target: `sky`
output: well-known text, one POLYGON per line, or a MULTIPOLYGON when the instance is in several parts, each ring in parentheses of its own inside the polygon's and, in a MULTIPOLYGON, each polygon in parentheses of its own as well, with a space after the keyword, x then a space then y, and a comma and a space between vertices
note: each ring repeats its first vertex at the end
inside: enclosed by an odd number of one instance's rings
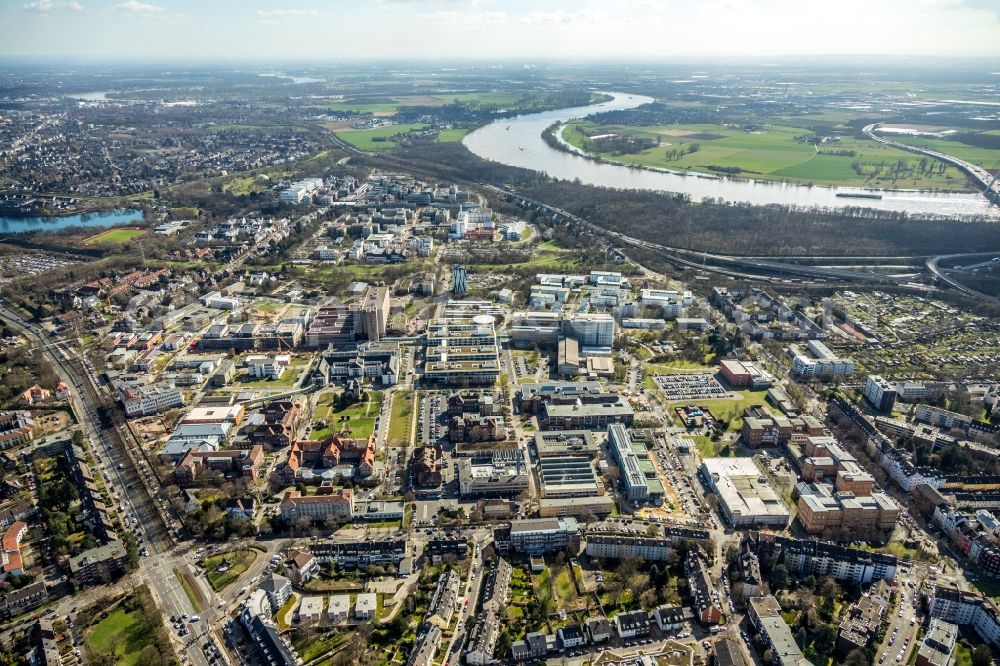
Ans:
POLYGON ((82 57, 220 59, 361 59, 384 58, 431 59, 648 59, 695 56, 771 56, 869 54, 1000 57, 1000 0, 351 0, 0 0, 0 56, 78 56, 82 57))

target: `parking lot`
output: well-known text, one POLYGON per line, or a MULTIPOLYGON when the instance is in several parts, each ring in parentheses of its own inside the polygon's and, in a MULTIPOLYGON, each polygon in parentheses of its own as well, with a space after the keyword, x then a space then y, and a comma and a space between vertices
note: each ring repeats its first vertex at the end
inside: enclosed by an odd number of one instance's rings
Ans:
POLYGON ((722 386, 713 374, 702 373, 700 374, 674 374, 668 375, 660 374, 654 375, 654 380, 663 391, 668 401, 709 399, 728 397, 732 394, 722 386))

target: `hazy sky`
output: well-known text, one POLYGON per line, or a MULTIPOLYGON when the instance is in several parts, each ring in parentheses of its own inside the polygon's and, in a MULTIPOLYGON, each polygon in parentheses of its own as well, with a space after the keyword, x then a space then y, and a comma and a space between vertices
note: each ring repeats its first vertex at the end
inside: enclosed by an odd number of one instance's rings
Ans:
POLYGON ((134 57, 333 58, 455 58, 632 57, 734 55, 863 54, 1000 56, 1000 0, 358 0, 0 0, 0 55, 70 55, 134 57))

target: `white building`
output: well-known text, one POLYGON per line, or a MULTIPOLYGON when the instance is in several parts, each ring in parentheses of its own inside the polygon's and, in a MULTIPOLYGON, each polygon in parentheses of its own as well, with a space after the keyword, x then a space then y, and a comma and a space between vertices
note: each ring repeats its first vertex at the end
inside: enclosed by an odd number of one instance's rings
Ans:
POLYGON ((128 417, 132 418, 148 416, 158 414, 175 407, 182 407, 185 403, 183 393, 173 382, 168 380, 146 385, 128 386, 119 387, 119 395, 128 417))
POLYGON ((371 619, 375 616, 377 607, 377 595, 374 593, 363 593, 357 595, 355 605, 355 618, 359 620, 366 620, 371 619))
POLYGON ((299 621, 299 627, 303 626, 317 624, 321 621, 323 612, 324 600, 323 596, 305 596, 300 601, 297 613, 299 621))
POLYGON ((283 203, 300 203, 305 199, 313 194, 323 186, 323 180, 319 178, 309 178, 291 183, 287 188, 280 193, 279 200, 283 203))
POLYGON ((329 623, 338 624, 345 622, 349 619, 351 606, 349 595, 334 595, 329 598, 327 612, 327 616, 329 623))
POLYGON ((895 386, 879 375, 868 375, 866 381, 864 392, 864 396, 870 404, 880 411, 886 412, 892 409, 897 393, 895 386))
POLYGON ((213 291, 200 297, 199 301, 206 307, 223 310, 235 309, 239 304, 238 298, 227 297, 223 296, 219 291, 213 291))
POLYGON ((789 345, 788 354, 792 361, 792 372, 794 376, 810 378, 814 377, 845 378, 853 374, 855 368, 853 360, 839 357, 830 350, 825 344, 818 340, 809 340, 808 345, 808 354, 797 345, 789 345))
POLYGON ((736 458, 704 458, 700 471, 710 488, 717 493, 721 510, 728 522, 735 527, 758 525, 769 525, 783 528, 787 526, 790 519, 790 512, 780 496, 770 484, 761 469, 758 468, 753 458, 738 457, 736 458))
POLYGON ((561 323, 563 334, 575 338, 579 343, 581 347, 611 347, 615 336, 615 320, 610 314, 602 313, 571 313, 564 316, 561 323))
POLYGON ((245 361, 249 376, 256 379, 275 380, 280 379, 284 372, 289 366, 291 359, 290 355, 286 354, 279 354, 271 356, 259 355, 247 357, 245 361))

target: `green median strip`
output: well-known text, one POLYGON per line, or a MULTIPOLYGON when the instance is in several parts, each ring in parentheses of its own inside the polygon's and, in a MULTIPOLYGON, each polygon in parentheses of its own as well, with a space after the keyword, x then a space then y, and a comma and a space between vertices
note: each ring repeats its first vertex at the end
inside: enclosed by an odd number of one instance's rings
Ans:
POLYGON ((196 584, 191 573, 182 571, 179 567, 174 567, 173 571, 180 583, 184 591, 196 612, 201 612, 202 606, 200 595, 197 593, 196 584))

